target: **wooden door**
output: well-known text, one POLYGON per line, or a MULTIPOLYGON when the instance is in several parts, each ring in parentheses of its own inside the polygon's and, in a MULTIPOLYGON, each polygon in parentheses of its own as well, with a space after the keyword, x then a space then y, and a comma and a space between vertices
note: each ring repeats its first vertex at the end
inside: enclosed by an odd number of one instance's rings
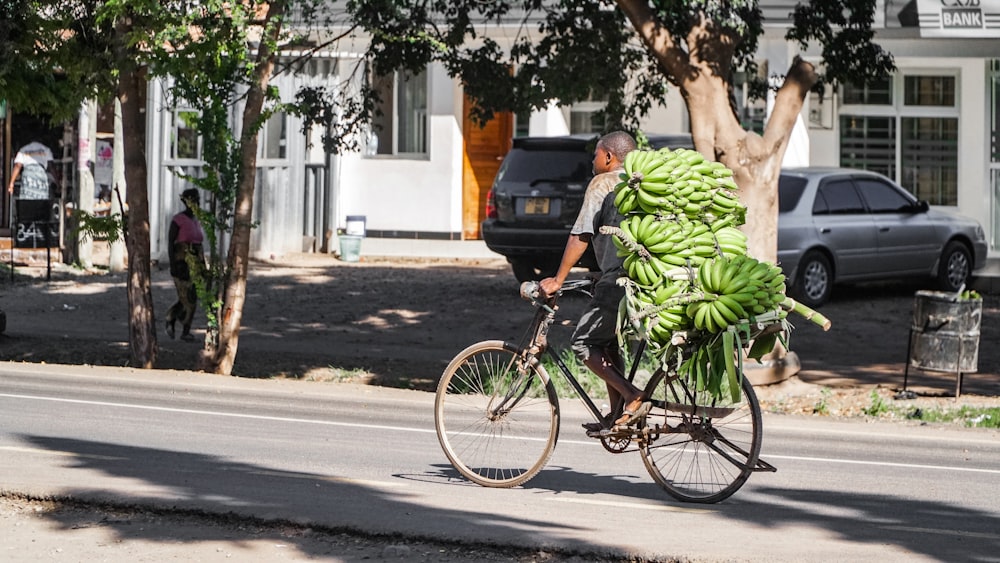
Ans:
POLYGON ((471 102, 467 97, 464 102, 463 115, 463 135, 464 139, 463 162, 463 240, 480 239, 480 224, 485 218, 486 198, 502 159, 509 150, 513 131, 513 117, 511 113, 498 114, 491 120, 481 127, 470 118, 471 102))

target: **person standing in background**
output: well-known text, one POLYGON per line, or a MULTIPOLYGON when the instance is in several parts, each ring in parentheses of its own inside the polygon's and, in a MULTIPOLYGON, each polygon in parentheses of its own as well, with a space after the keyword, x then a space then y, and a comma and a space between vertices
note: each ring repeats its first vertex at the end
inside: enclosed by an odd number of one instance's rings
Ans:
POLYGON ((204 233, 200 224, 194 213, 194 209, 200 206, 200 195, 197 189, 191 188, 181 193, 181 199, 185 206, 184 210, 173 216, 168 233, 168 252, 171 275, 174 281, 179 300, 167 310, 166 331, 171 340, 175 337, 175 324, 179 319, 183 325, 181 339, 189 342, 195 339, 190 332, 197 301, 197 293, 192 274, 199 277, 205 269, 203 247, 204 233))
POLYGON ((23 200, 42 200, 51 198, 50 187, 50 179, 48 171, 48 165, 53 159, 53 155, 50 149, 40 142, 32 142, 20 148, 15 157, 14 164, 7 188, 8 192, 13 195, 15 182, 20 175, 21 183, 19 192, 16 197, 23 200))

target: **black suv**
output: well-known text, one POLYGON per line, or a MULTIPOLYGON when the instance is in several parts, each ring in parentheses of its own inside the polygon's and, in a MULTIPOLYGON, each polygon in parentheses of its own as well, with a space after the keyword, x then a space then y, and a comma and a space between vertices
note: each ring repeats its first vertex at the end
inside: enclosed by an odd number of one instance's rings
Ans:
MULTIPOLYGON (((554 274, 558 268, 569 233, 579 214, 585 191, 593 175, 592 167, 594 148, 598 137, 592 134, 554 137, 519 137, 513 139, 512 148, 501 164, 487 199, 486 218, 481 226, 482 237, 489 249, 507 258, 518 281, 537 280, 554 274)), ((649 135, 649 142, 655 148, 694 148, 690 135, 649 135)), ((578 266, 595 270, 597 266, 592 250, 588 249, 578 266)))

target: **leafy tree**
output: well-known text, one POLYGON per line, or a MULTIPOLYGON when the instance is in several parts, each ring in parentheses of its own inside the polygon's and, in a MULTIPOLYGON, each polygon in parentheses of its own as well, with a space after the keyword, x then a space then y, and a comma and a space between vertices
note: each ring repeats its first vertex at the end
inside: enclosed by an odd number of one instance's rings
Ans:
POLYGON ((156 25, 159 3, 144 1, 43 0, 25 1, 3 1, 0 5, 4 35, 0 42, 0 81, 4 95, 16 111, 48 116, 55 122, 70 119, 78 113, 84 100, 95 99, 104 102, 115 99, 122 104, 124 134, 131 140, 125 151, 127 198, 130 211, 125 229, 129 268, 127 284, 131 364, 138 367, 153 368, 157 352, 154 324, 150 275, 149 229, 143 118, 139 105, 143 69, 141 43, 133 32, 140 20, 145 25, 156 25))
MULTIPOLYGON (((352 0, 346 3, 353 22, 372 36, 366 55, 378 74, 402 68, 416 70, 435 60, 444 64, 450 74, 461 79, 467 95, 476 101, 475 116, 484 121, 498 111, 542 109, 554 100, 567 105, 586 99, 606 99, 606 129, 636 129, 642 117, 656 104, 664 103, 668 85, 679 89, 689 112, 694 143, 700 152, 732 168, 748 213, 747 226, 751 253, 761 259, 776 259, 777 207, 777 178, 790 135, 808 92, 826 82, 860 82, 893 71, 892 57, 872 42, 875 0, 813 0, 797 5, 787 38, 807 48, 812 44, 821 45, 824 67, 795 57, 776 90, 774 107, 762 136, 743 129, 732 96, 734 74, 739 71, 756 74, 755 56, 764 21, 757 1, 686 0, 562 0, 558 2, 493 0, 352 0), (484 33, 491 25, 520 19, 522 25, 508 47, 484 33)), ((763 95, 767 84, 756 83, 753 91, 763 95)))
POLYGON ((270 84, 281 47, 299 38, 285 30, 293 16, 300 22, 314 21, 319 0, 275 1, 248 0, 237 4, 226 0, 203 0, 189 7, 172 26, 162 28, 151 43, 152 72, 168 81, 172 104, 197 110, 193 122, 202 139, 204 168, 201 175, 186 179, 212 194, 210 208, 197 214, 205 229, 210 251, 209 266, 202 279, 194 279, 208 319, 207 337, 199 368, 229 375, 235 361, 248 275, 258 141, 259 133, 270 116, 277 112, 318 111, 316 103, 282 104, 276 90, 270 84), (232 109, 243 107, 235 129, 231 121, 232 109))

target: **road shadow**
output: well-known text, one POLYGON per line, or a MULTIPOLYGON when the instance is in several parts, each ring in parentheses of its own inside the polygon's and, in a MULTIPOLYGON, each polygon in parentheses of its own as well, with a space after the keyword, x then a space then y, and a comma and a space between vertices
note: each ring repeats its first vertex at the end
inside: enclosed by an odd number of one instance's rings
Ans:
POLYGON ((992 514, 950 503, 903 498, 898 496, 865 494, 846 491, 834 491, 807 489, 786 489, 770 487, 753 487, 753 500, 729 514, 733 518, 762 528, 777 529, 787 526, 809 526, 824 530, 842 539, 853 543, 896 546, 907 553, 922 555, 938 561, 996 561, 1000 550, 1000 519, 992 514))
MULTIPOLYGON (((73 504, 84 503, 108 506, 150 508, 188 515, 221 516, 222 521, 235 518, 251 522, 285 524, 331 533, 351 533, 369 537, 402 535, 411 540, 457 543, 454 530, 463 530, 460 543, 495 547, 519 545, 515 538, 525 539, 525 553, 535 546, 560 546, 567 550, 598 554, 613 553, 615 548, 559 535, 568 526, 526 515, 435 508, 422 503, 403 487, 393 487, 391 483, 369 486, 358 480, 231 461, 216 456, 82 440, 35 436, 22 436, 29 444, 65 455, 68 468, 96 471, 101 475, 142 483, 133 490, 141 491, 126 498, 95 485, 91 488, 75 488, 63 493, 73 504)), ((169 543, 186 540, 173 536, 168 526, 135 526, 125 519, 106 519, 101 525, 113 531, 119 540, 144 540, 169 543)), ((265 529, 260 533, 275 533, 275 540, 291 545, 307 556, 329 556, 303 535, 283 534, 265 529)), ((41 514, 68 531, 79 522, 62 511, 41 514)), ((232 540, 221 528, 215 538, 208 526, 196 537, 186 541, 232 540)))

